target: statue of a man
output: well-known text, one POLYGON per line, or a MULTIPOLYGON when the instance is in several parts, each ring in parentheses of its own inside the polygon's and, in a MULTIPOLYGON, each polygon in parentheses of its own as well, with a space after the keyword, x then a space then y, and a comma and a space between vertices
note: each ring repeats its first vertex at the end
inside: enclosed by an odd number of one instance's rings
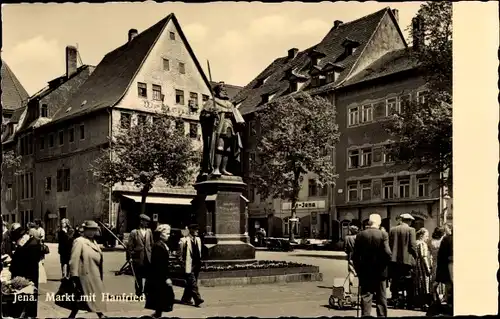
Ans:
POLYGON ((203 146, 203 157, 201 167, 201 174, 217 176, 224 175, 234 175, 227 170, 227 165, 230 159, 239 161, 242 148, 241 138, 239 132, 244 121, 238 109, 230 102, 224 87, 224 83, 220 82, 213 90, 215 96, 204 103, 200 116, 200 123, 202 128, 203 146))

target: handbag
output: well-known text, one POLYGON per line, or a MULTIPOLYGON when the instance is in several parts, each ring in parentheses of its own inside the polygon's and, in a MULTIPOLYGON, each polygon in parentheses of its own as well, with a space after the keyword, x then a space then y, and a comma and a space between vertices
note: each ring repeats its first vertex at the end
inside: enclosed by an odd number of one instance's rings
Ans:
POLYGON ((43 254, 47 255, 48 254, 50 253, 50 249, 49 248, 46 244, 42 244, 42 250, 43 254))
POLYGON ((65 309, 72 310, 78 309, 79 310, 89 310, 87 303, 83 301, 81 297, 83 293, 78 280, 78 282, 69 278, 64 278, 61 280, 61 284, 55 296, 55 303, 56 305, 65 309))

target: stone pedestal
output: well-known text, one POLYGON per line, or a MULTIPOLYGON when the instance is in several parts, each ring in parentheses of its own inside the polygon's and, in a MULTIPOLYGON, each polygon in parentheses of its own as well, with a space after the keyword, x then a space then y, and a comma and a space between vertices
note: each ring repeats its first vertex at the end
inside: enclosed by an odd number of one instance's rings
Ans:
POLYGON ((250 240, 247 234, 248 215, 246 207, 246 199, 241 195, 246 188, 246 184, 242 181, 241 177, 231 176, 222 176, 218 178, 210 178, 204 181, 197 182, 194 186, 197 191, 197 195, 193 201, 193 207, 196 213, 198 223, 200 227, 200 233, 203 237, 204 246, 204 260, 216 262, 225 261, 250 260, 255 258, 255 248, 250 244, 250 240))

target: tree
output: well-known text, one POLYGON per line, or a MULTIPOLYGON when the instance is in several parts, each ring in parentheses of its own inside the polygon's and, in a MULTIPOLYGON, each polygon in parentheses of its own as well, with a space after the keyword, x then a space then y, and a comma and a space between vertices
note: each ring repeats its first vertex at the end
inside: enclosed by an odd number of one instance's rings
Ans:
POLYGON ((393 137, 394 143, 391 152, 397 162, 408 165, 414 168, 426 168, 435 173, 439 173, 441 186, 447 186, 451 190, 452 178, 452 3, 443 1, 437 2, 428 1, 421 6, 415 18, 422 23, 423 28, 419 31, 410 30, 411 36, 416 32, 423 32, 414 36, 422 35, 424 41, 420 41, 419 46, 411 53, 413 58, 418 62, 419 67, 427 82, 428 92, 423 102, 412 101, 398 114, 394 114, 390 121, 386 123, 386 129, 393 137))
MULTIPOLYGON (((318 186, 323 187, 334 184, 336 177, 332 161, 333 149, 339 138, 338 127, 335 122, 335 109, 333 105, 321 97, 312 97, 303 92, 295 95, 290 95, 267 104, 255 113, 260 132, 256 142, 256 162, 251 161, 250 183, 257 188, 257 193, 266 198, 277 198, 288 199, 291 203, 291 220, 293 226, 296 217, 296 205, 304 175, 311 172, 316 174, 318 186)), ((293 227, 290 232, 290 240, 294 240, 293 227)))
POLYGON ((165 114, 154 117, 153 123, 147 122, 132 126, 128 131, 119 133, 110 140, 110 148, 104 150, 91 166, 91 170, 96 178, 106 187, 119 182, 132 182, 140 189, 141 197, 141 213, 145 213, 146 199, 156 180, 160 177, 168 186, 183 186, 192 180, 199 158, 199 152, 194 148, 191 138, 176 128, 176 119, 165 114))

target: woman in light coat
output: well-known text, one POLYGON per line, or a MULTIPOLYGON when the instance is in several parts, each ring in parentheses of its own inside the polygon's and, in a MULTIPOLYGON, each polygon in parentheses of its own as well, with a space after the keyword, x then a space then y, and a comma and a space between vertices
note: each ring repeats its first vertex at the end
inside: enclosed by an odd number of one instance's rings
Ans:
POLYGON ((87 296, 95 294, 95 299, 88 299, 81 303, 77 303, 75 307, 68 318, 75 318, 79 310, 85 310, 96 313, 99 318, 104 318, 103 312, 106 311, 106 305, 102 297, 102 293, 105 292, 103 281, 103 256, 102 252, 94 238, 99 230, 98 224, 93 221, 86 221, 84 224, 83 236, 76 238, 73 243, 69 264, 71 279, 81 291, 82 295, 87 296))

